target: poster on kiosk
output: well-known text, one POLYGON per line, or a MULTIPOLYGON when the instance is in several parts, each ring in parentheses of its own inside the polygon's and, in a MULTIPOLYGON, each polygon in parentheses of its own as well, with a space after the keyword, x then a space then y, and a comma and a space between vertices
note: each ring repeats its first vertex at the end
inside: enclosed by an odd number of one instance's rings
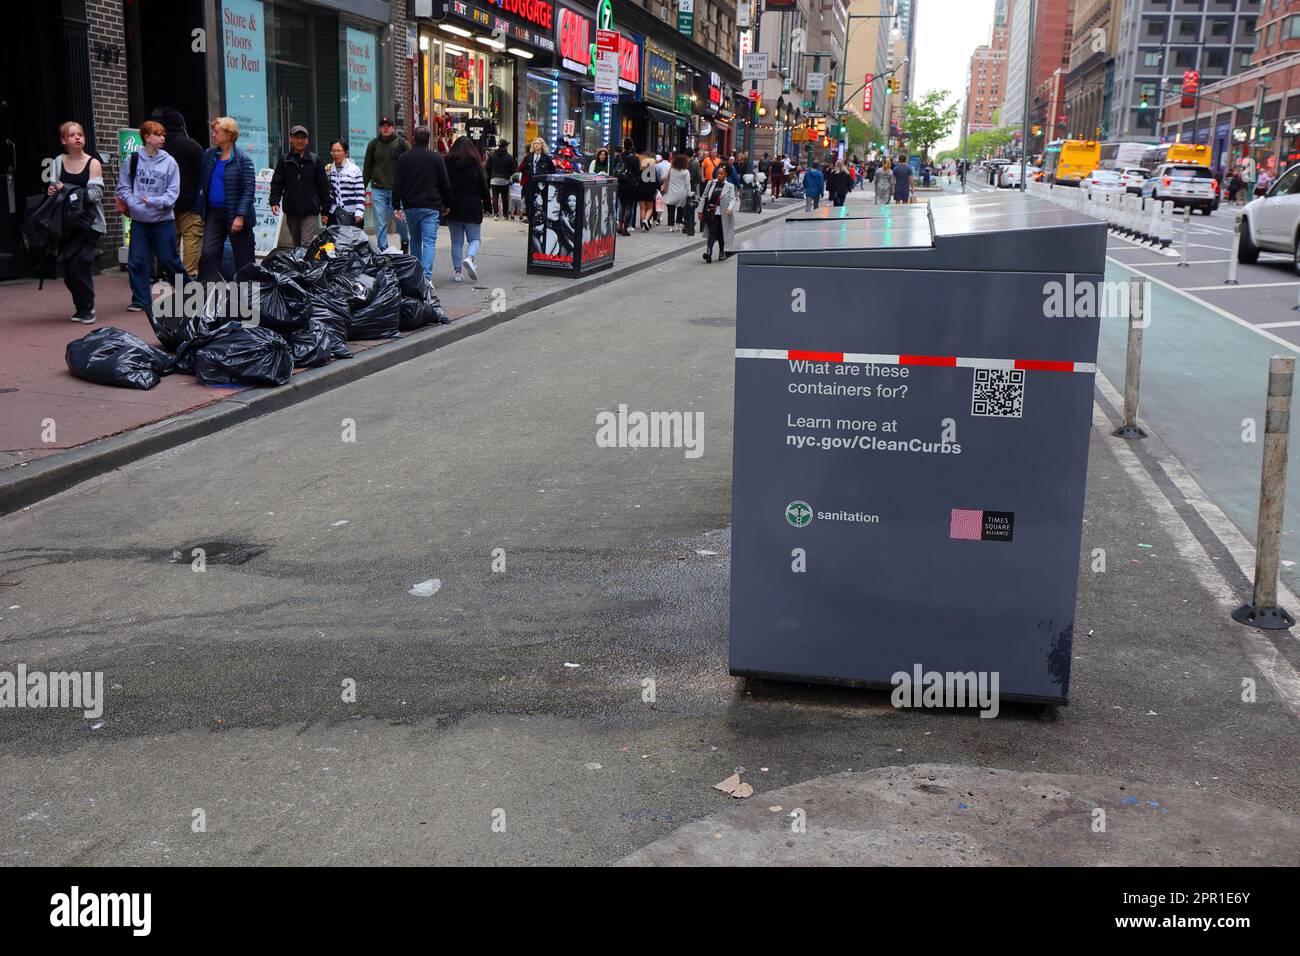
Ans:
POLYGON ((617 180, 602 175, 567 174, 538 177, 530 198, 527 272, 531 274, 562 274, 577 277, 612 267, 615 255, 617 180))

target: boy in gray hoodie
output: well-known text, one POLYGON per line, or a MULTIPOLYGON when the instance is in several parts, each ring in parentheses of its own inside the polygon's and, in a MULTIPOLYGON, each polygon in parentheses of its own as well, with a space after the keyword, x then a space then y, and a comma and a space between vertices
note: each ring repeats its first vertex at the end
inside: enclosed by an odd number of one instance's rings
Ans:
POLYGON ((182 275, 189 278, 177 253, 174 210, 180 189, 180 173, 175 159, 160 149, 165 140, 165 130, 160 123, 150 120, 142 124, 139 130, 143 146, 121 166, 116 194, 119 209, 131 219, 128 271, 132 295, 131 311, 151 309, 150 279, 152 261, 155 256, 168 276, 182 275))

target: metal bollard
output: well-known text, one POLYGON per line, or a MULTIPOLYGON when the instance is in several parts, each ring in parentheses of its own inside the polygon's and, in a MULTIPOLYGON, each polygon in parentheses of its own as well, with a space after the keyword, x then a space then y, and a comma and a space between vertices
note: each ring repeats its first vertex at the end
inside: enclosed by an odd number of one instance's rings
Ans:
POLYGON ((1182 268, 1189 267, 1188 258, 1189 241, 1191 214, 1191 206, 1184 206, 1184 214, 1183 235, 1181 247, 1181 257, 1177 267, 1182 268))
POLYGON ((1129 293, 1129 316, 1124 388, 1124 423, 1113 433, 1118 437, 1133 440, 1147 437, 1145 431, 1137 426, 1137 415, 1140 383, 1143 330, 1149 323, 1149 283, 1136 276, 1130 278, 1129 293))
POLYGON ((1236 277, 1237 272, 1239 248, 1241 236, 1242 222, 1242 217, 1238 214, 1234 219, 1233 235, 1232 244, 1228 266, 1228 276, 1224 284, 1237 285, 1239 283, 1236 277))
POLYGON ((1257 554, 1252 601, 1233 612, 1232 618, 1240 623, 1268 630, 1284 630, 1295 625, 1295 618, 1284 609, 1277 606, 1277 588, 1285 497, 1290 412, 1295 364, 1294 357, 1273 356, 1270 360, 1261 486, 1256 545, 1257 554))
POLYGON ((1162 249, 1167 249, 1171 246, 1173 239, 1173 204, 1167 201, 1159 202, 1160 210, 1160 244, 1162 249))

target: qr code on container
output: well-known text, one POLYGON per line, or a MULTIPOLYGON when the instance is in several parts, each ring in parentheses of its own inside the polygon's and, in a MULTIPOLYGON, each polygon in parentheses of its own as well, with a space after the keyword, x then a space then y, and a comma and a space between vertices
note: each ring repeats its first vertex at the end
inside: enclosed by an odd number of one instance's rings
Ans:
POLYGON ((1023 409, 1025 370, 978 369, 974 370, 971 413, 976 416, 1021 418, 1023 409))

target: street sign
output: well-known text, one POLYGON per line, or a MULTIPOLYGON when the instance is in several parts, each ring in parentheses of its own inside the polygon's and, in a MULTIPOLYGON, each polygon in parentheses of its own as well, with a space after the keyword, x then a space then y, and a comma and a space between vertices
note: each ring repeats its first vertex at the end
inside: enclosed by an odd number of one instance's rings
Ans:
POLYGON ((742 68, 742 80, 765 80, 769 69, 769 54, 765 51, 746 53, 742 68))
POLYGON ((873 97, 874 75, 870 73, 866 74, 863 96, 863 108, 864 112, 871 113, 873 106, 873 97))
POLYGON ((825 79, 825 74, 821 73, 809 73, 807 76, 807 84, 806 88, 811 92, 819 92, 824 89, 825 79))
POLYGON ((736 25, 738 29, 747 30, 751 24, 750 12, 751 8, 749 0, 740 0, 737 6, 736 19, 736 25))
POLYGON ((823 110, 811 109, 803 111, 806 118, 824 118, 826 114, 823 110))
POLYGON ((678 32, 688 37, 693 35, 693 4, 694 0, 678 0, 677 6, 678 14, 677 22, 678 32))
POLYGON ((596 29, 596 55, 594 89, 598 94, 612 94, 616 99, 618 94, 619 58, 619 32, 612 30, 596 29))

